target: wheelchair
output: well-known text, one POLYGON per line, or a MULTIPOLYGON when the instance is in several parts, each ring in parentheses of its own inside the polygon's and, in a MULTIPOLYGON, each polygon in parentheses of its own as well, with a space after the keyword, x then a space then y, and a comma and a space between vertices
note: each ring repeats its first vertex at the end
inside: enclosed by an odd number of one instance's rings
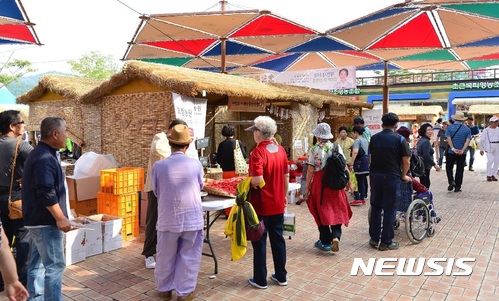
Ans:
MULTIPOLYGON (((399 228, 402 220, 405 224, 405 231, 408 238, 412 243, 417 244, 424 240, 425 238, 434 236, 436 231, 436 226, 440 220, 440 218, 436 213, 433 201, 433 197, 431 192, 417 194, 412 191, 412 183, 401 183, 401 190, 397 197, 398 201, 397 211, 395 217, 393 225, 395 230, 399 228)), ((368 214, 368 221, 370 221, 371 213, 371 207, 369 207, 368 214)))

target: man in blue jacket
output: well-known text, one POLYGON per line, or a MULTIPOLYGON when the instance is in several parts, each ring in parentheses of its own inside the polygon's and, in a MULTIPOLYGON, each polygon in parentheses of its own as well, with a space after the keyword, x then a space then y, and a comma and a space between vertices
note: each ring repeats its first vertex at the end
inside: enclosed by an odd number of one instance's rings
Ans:
POLYGON ((62 300, 62 278, 65 267, 63 239, 63 232, 68 232, 71 228, 68 216, 68 210, 66 200, 65 177, 62 171, 58 154, 58 150, 64 147, 66 142, 66 122, 60 117, 46 117, 41 124, 41 139, 39 144, 31 151, 26 160, 22 180, 23 219, 31 241, 30 260, 29 258, 27 288, 30 296, 28 300, 50 300, 55 301, 62 300))

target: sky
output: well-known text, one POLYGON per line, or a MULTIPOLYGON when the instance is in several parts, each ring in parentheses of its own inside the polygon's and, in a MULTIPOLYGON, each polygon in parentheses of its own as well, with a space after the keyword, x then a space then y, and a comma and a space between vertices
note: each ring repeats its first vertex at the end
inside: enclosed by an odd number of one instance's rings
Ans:
MULTIPOLYGON (((10 46, 0 48, 0 63, 12 58, 16 58, 30 61, 37 70, 35 73, 42 73, 54 71, 66 73, 71 73, 67 60, 75 60, 92 51, 98 51, 104 55, 111 55, 115 58, 118 65, 122 65, 122 59, 129 44, 140 22, 139 18, 140 14, 152 14, 194 12, 213 10, 220 7, 219 1, 213 0, 184 0, 180 1, 170 0, 21 0, 31 22, 35 23, 35 30, 43 46, 10 46)), ((252 9, 269 10, 275 14, 322 32, 394 4, 404 2, 404 0, 278 0, 236 0, 227 2, 230 9, 252 9)))

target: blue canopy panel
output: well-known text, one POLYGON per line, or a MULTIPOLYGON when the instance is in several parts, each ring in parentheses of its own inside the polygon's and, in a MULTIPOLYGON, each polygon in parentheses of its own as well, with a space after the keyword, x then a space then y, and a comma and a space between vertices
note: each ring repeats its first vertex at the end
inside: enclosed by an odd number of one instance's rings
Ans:
POLYGON ((1 0, 0 3, 0 16, 3 17, 10 18, 22 21, 25 21, 24 17, 16 1, 17 0, 1 0))
POLYGON ((0 104, 16 104, 16 98, 4 85, 1 89, 0 87, 0 104))
POLYGON ((337 31, 339 31, 348 28, 354 27, 366 23, 389 17, 400 14, 413 11, 417 11, 419 9, 415 8, 393 8, 388 10, 379 12, 367 17, 339 27, 332 30, 337 31))
POLYGON ((499 37, 493 37, 491 38, 485 39, 469 43, 458 45, 458 47, 464 47, 483 46, 499 46, 499 37))
MULTIPOLYGON (((378 63, 377 63, 364 66, 360 67, 357 67, 357 70, 364 71, 371 71, 380 70, 384 70, 384 63, 382 62, 378 63)), ((389 63, 388 64, 388 69, 391 70, 397 70, 401 69, 401 68, 393 64, 389 63)))
MULTIPOLYGON (((0 39, 0 45, 3 44, 30 44, 30 43, 25 41, 21 41, 5 39, 0 39)), ((1 2, 1 0, 0 0, 0 4, 1 2)))
POLYGON ((295 53, 289 55, 270 60, 260 63, 251 66, 254 67, 259 68, 281 72, 285 70, 300 57, 304 54, 302 53, 295 53))
MULTIPOLYGON (((226 41, 226 55, 235 55, 258 54, 268 54, 269 52, 263 50, 258 48, 242 44, 237 43, 232 41, 226 41)), ((221 43, 219 43, 203 55, 205 56, 220 56, 222 52, 221 49, 221 43)))
POLYGON ((331 51, 352 50, 356 50, 353 48, 345 45, 337 41, 327 37, 318 37, 299 45, 287 50, 286 52, 310 52, 331 51))

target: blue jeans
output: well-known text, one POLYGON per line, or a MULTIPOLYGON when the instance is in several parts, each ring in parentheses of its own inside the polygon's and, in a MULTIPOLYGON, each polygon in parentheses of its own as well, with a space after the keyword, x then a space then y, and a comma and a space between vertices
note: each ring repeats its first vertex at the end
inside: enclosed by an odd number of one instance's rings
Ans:
POLYGON ((474 163, 475 148, 474 150, 473 148, 469 146, 468 149, 468 153, 470 154, 469 163, 469 168, 472 168, 474 163))
POLYGON ((369 223, 369 233, 372 240, 379 241, 388 245, 391 244, 394 236, 394 231, 393 224, 395 217, 397 205, 397 195, 400 188, 401 182, 400 176, 384 174, 371 174, 370 176, 371 196, 370 200, 371 208, 371 217, 369 223))
POLYGON ((260 217, 264 222, 266 228, 260 240, 252 243, 254 251, 253 266, 253 278, 256 283, 262 286, 267 286, 266 250, 266 246, 267 234, 268 234, 270 242, 276 278, 281 282, 285 282, 287 279, 287 272, 285 268, 286 262, 286 249, 285 240, 283 236, 283 230, 284 214, 277 214, 279 215, 266 216, 260 217))
POLYGON ((442 167, 443 161, 444 155, 445 157, 444 150, 445 152, 445 147, 441 146, 439 146, 439 157, 438 164, 441 168, 442 167))
POLYGON ((28 278, 27 289, 30 295, 28 300, 47 301, 58 301, 62 300, 62 277, 65 269, 65 265, 63 239, 63 232, 55 226, 47 226, 39 228, 30 228, 28 233, 30 241, 30 258, 28 268, 28 278))

